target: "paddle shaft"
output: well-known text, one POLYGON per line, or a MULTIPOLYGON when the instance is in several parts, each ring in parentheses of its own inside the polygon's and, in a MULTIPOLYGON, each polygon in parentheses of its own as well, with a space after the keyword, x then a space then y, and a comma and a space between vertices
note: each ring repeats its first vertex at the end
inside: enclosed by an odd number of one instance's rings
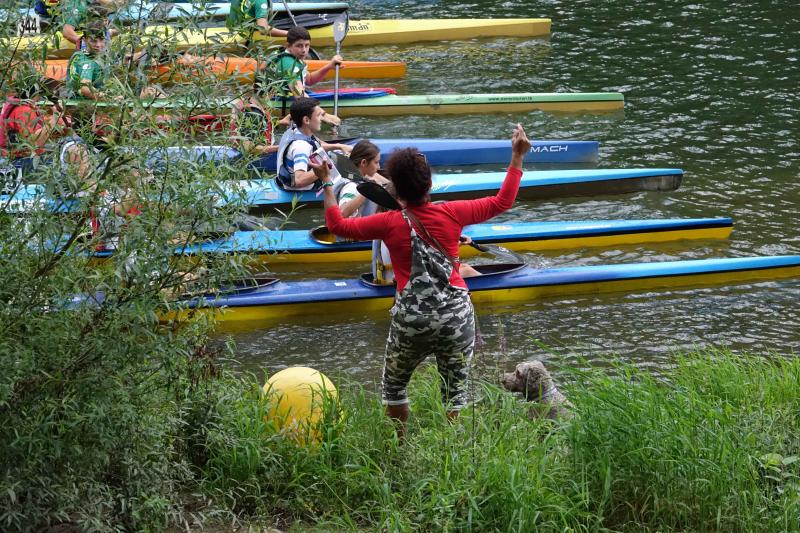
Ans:
MULTIPOLYGON (((334 115, 338 116, 338 105, 340 86, 340 65, 338 62, 335 67, 335 76, 334 99, 334 115)), ((341 42, 337 40, 336 47, 336 55, 340 55, 341 46, 341 42)), ((336 133, 336 128, 334 130, 336 133)))

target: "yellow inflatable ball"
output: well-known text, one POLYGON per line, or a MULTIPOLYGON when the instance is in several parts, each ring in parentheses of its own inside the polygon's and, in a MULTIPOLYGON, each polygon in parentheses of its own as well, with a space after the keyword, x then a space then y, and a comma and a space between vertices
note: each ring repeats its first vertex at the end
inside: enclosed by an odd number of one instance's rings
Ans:
POLYGON ((334 404, 337 398, 337 391, 332 381, 319 371, 308 367, 290 367, 276 373, 265 383, 263 390, 271 405, 265 419, 272 422, 277 430, 293 437, 301 445, 306 444, 306 437, 310 437, 310 441, 316 443, 321 439, 317 427, 323 416, 325 407, 334 404))

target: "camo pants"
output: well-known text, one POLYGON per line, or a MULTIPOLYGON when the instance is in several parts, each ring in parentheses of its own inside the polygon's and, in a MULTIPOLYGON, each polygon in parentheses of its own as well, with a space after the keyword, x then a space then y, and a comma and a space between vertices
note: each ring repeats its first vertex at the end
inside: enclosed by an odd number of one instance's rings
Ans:
POLYGON ((382 382, 384 405, 399 405, 408 403, 407 386, 416 367, 430 355, 435 356, 441 380, 441 391, 448 410, 459 410, 468 403, 467 385, 470 362, 474 351, 475 329, 474 311, 467 289, 452 286, 449 281, 453 266, 447 257, 419 237, 410 222, 406 219, 411 231, 412 264, 408 284, 398 295, 391 311, 392 321, 387 342, 382 382))

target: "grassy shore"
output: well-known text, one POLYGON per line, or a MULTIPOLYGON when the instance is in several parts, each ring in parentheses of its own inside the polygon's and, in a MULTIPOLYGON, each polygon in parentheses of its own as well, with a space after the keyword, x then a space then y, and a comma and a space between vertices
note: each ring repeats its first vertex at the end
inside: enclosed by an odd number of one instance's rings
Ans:
POLYGON ((504 530, 644 530, 796 531, 800 529, 800 360, 793 358, 744 356, 723 352, 702 352, 676 358, 674 367, 658 376, 625 364, 586 372, 558 372, 557 378, 573 405, 573 416, 562 421, 528 420, 528 405, 491 384, 475 384, 478 402, 453 425, 446 422, 433 369, 417 373, 411 387, 413 413, 406 442, 399 445, 376 397, 358 386, 340 384, 340 415, 322 425, 323 439, 318 447, 302 448, 279 435, 261 419, 266 409, 255 382, 247 393, 216 403, 197 447, 200 485, 196 488, 248 524, 270 525, 283 529, 356 530, 504 530))

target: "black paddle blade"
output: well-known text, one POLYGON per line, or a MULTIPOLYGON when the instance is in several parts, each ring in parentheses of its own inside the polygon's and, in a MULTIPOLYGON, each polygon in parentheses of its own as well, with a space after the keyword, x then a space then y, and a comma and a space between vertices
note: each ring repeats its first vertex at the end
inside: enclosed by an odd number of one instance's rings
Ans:
POLYGON ((382 207, 392 210, 398 210, 402 208, 394 197, 383 187, 376 183, 364 181, 356 186, 359 193, 369 200, 382 207))

